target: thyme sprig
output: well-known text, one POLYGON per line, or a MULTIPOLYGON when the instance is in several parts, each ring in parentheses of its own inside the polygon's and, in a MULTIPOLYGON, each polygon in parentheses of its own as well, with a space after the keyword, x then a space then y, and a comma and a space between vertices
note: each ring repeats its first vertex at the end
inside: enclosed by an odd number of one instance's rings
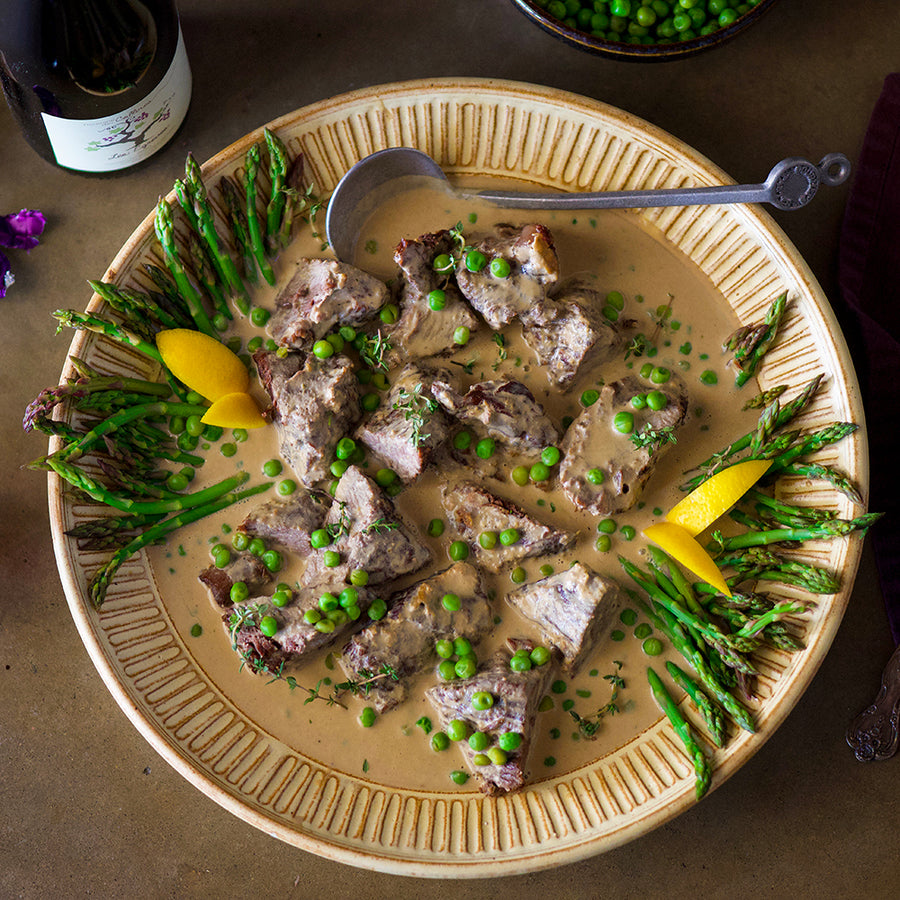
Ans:
POLYGON ((374 336, 367 337, 359 351, 360 358, 365 365, 374 371, 388 371, 389 367, 384 357, 393 349, 390 341, 384 337, 379 329, 374 336))
POLYGON ((405 420, 411 423, 410 441, 415 448, 430 437, 430 433, 423 433, 423 429, 438 407, 437 400, 423 395, 424 385, 420 382, 409 392, 402 385, 399 389, 399 398, 393 405, 393 409, 403 412, 405 420))
POLYGON ((634 444, 636 448, 645 448, 651 457, 655 451, 659 450, 668 443, 676 443, 677 439, 672 426, 666 426, 660 429, 655 429, 648 423, 644 428, 630 436, 630 440, 634 444))
POLYGON ((337 522, 326 525, 326 530, 331 538, 331 542, 336 542, 342 537, 350 534, 351 522, 349 514, 346 509, 347 505, 345 501, 337 501, 338 505, 338 518, 337 522))
POLYGON ((593 739, 600 728, 604 717, 617 714, 620 710, 618 703, 618 698, 620 690, 625 688, 625 682, 620 673, 623 663, 619 660, 613 660, 615 671, 604 676, 604 680, 610 683, 612 689, 610 699, 604 706, 600 707, 592 717, 584 717, 580 715, 573 709, 568 711, 577 724, 581 735, 589 739, 593 739))
POLYGON ((364 530, 367 532, 372 532, 379 533, 397 529, 399 526, 397 522, 387 521, 383 516, 378 518, 368 525, 364 530))

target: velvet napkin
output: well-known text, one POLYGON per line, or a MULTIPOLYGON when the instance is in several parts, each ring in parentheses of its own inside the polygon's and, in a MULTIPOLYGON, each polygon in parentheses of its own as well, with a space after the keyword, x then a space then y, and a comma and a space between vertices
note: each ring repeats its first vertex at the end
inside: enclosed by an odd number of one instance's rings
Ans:
POLYGON ((838 280, 842 300, 854 320, 847 336, 862 388, 870 447, 870 509, 887 513, 869 532, 894 643, 900 644, 900 463, 900 276, 900 72, 888 75, 871 117, 855 170, 841 231, 838 256, 838 280))

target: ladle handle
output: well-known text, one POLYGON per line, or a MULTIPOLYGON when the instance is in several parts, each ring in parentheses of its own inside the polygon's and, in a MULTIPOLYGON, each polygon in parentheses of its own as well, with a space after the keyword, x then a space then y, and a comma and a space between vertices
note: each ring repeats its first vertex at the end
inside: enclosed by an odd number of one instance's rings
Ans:
POLYGON ((612 208, 634 208, 767 202, 783 210, 796 209, 806 205, 812 198, 821 183, 832 187, 845 181, 850 171, 850 161, 840 153, 827 154, 817 166, 802 158, 790 158, 775 164, 764 184, 726 185, 684 188, 611 191, 565 194, 483 190, 473 194, 467 194, 503 207, 525 209, 551 209, 574 210, 612 208))

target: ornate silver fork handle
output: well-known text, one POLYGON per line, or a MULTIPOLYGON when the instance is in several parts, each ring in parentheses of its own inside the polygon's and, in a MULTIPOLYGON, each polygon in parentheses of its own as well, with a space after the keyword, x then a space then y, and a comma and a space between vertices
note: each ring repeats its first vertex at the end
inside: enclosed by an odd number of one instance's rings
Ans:
POLYGON ((854 751, 856 758, 861 761, 876 761, 890 758, 895 754, 900 744, 900 645, 898 645, 888 662, 883 672, 880 690, 873 703, 865 709, 851 722, 846 735, 847 742, 854 751))

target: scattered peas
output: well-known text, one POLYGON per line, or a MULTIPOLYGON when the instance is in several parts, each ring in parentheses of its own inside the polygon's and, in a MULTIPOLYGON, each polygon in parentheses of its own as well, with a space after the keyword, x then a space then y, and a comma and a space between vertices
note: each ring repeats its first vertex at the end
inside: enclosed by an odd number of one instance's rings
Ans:
POLYGON ((276 489, 279 495, 284 496, 289 496, 295 492, 297 486, 295 481, 291 479, 284 479, 277 484, 276 489))
POLYGON ((382 598, 375 598, 370 605, 368 609, 369 618, 374 621, 377 621, 384 617, 387 611, 387 606, 386 601, 382 598))
POLYGON ((436 311, 440 311, 445 308, 447 301, 446 291, 440 289, 436 289, 429 292, 426 298, 430 309, 436 311))
POLYGON ((258 536, 250 540, 248 547, 250 553, 256 556, 261 556, 266 550, 266 546, 264 540, 258 536))
POLYGON ((434 518, 428 523, 427 530, 428 535, 432 537, 439 537, 443 534, 445 527, 444 521, 438 518, 434 518))
POLYGON ((487 755, 491 763, 495 765, 505 765, 508 760, 507 754, 503 749, 498 746, 488 748, 487 755))
POLYGON ((485 549, 492 549, 497 545, 498 536, 496 532, 492 531, 485 531, 480 534, 478 540, 481 547, 485 549))
POLYGON ((250 317, 251 324, 257 327, 264 327, 269 320, 271 315, 269 311, 261 307, 255 307, 251 310, 250 317))
POLYGON ((453 337, 454 342, 456 345, 463 346, 468 343, 470 336, 470 329, 466 326, 459 326, 454 330, 453 337))
POLYGON ((547 481, 550 477, 550 470, 548 466, 542 462, 539 462, 532 465, 529 471, 529 476, 530 480, 536 483, 541 483, 547 481))
POLYGON ((349 467, 350 463, 346 460, 342 460, 338 459, 331 463, 329 470, 332 475, 336 478, 340 478, 346 471, 349 467))
POLYGON ((519 748, 523 740, 523 736, 516 732, 503 732, 498 737, 497 744, 500 749, 507 752, 512 752, 519 748))
POLYGON ((234 549, 238 551, 243 551, 247 549, 250 543, 250 539, 246 532, 237 531, 232 536, 231 542, 234 549))
POLYGON ((530 653, 529 656, 533 664, 539 667, 545 665, 550 661, 551 655, 549 649, 540 645, 533 648, 530 653))
POLYGON ((644 364, 641 368, 639 372, 642 378, 649 379, 652 373, 654 368, 653 364, 648 362, 644 364))
POLYGON ((323 555, 323 564, 327 567, 333 568, 339 565, 341 561, 341 556, 339 552, 331 550, 326 550, 323 555))
POLYGON ((500 543, 504 546, 510 546, 516 543, 520 540, 520 534, 517 528, 508 528, 500 532, 499 537, 500 543))
POLYGON ((634 630, 634 636, 639 639, 643 639, 649 637, 652 633, 652 627, 647 623, 640 623, 634 630))
POLYGON ((649 656, 659 656, 664 650, 662 641, 654 637, 650 637, 643 641, 642 645, 642 649, 645 654, 649 656))
POLYGON ((351 438, 347 437, 343 437, 338 442, 335 449, 335 454, 338 460, 346 460, 352 456, 357 446, 355 441, 351 438))
POLYGON ((235 581, 232 585, 229 592, 229 596, 232 603, 240 603, 247 599, 249 595, 249 589, 247 585, 244 581, 235 581))
POLYGON ((699 375, 699 379, 703 384, 711 386, 718 384, 718 378, 715 372, 711 370, 706 370, 699 375))
POLYGON ((270 572, 277 573, 283 566, 283 556, 278 550, 270 549, 264 552, 261 556, 264 565, 270 572))
POLYGON ((436 640, 435 647, 435 651, 437 656, 442 659, 449 659, 454 655, 453 642, 450 640, 444 639, 436 640))
POLYGON ((193 637, 200 637, 203 631, 202 627, 199 623, 195 623, 190 630, 190 635, 193 637))
POLYGON ((445 681, 450 681, 457 677, 456 663, 449 659, 441 661, 438 666, 438 674, 441 679, 445 681))
POLYGON ((468 449, 471 445, 473 438, 472 434, 467 431, 460 431, 453 437, 453 445, 455 449, 463 451, 468 449))
POLYGON ((463 720, 456 719, 448 723, 446 731, 447 735, 450 740, 455 742, 468 739, 469 731, 467 723, 463 720))
POLYGON ((557 680, 552 683, 551 687, 551 691, 556 694, 560 694, 565 693, 567 689, 567 685, 565 681, 557 680))
POLYGON ((460 540, 456 540, 451 543, 448 549, 449 557, 454 561, 462 561, 468 558, 469 554, 469 548, 467 543, 460 540))
POLYGON ((313 346, 313 354, 318 358, 323 360, 331 357, 335 353, 334 346, 328 341, 323 339, 315 342, 313 346))
POLYGON ((583 407, 589 407, 596 403, 599 399, 599 392, 594 389, 587 389, 581 394, 580 401, 583 407))
POLYGON ((612 631, 610 636, 613 641, 620 642, 625 639, 625 632, 619 629, 616 629, 612 631))
POLYGON ((444 608, 449 611, 452 612, 458 611, 461 607, 461 599, 456 593, 448 593, 443 595, 441 601, 444 608))
POLYGON ((649 406, 651 410, 658 411, 664 409, 668 404, 668 396, 662 391, 655 390, 648 393, 646 397, 647 406, 649 406))
POLYGON ((637 623, 637 611, 627 608, 622 610, 619 617, 621 622, 630 627, 637 623))
POLYGON ((355 569, 350 574, 349 578, 351 585, 358 587, 366 586, 369 582, 370 577, 368 571, 361 569, 355 569))
POLYGON ((595 541, 595 547, 598 552, 605 553, 611 549, 612 541, 609 535, 605 534, 600 534, 595 541))
POLYGON ((661 366, 657 366, 652 369, 650 376, 650 382, 657 384, 663 384, 669 381, 671 377, 671 373, 669 369, 661 366))
POLYGON ((630 401, 631 406, 637 410, 645 409, 648 404, 648 398, 646 394, 637 394, 632 397, 630 401))
POLYGON ((372 727, 375 723, 377 716, 374 708, 368 706, 363 708, 360 714, 359 719, 361 725, 367 728, 372 727))
POLYGON ((561 451, 556 446, 550 445, 541 450, 541 461, 548 466, 553 466, 559 463, 561 456, 561 451))
POLYGON ((270 459, 263 464, 262 471, 268 477, 277 477, 283 470, 283 465, 281 461, 277 459, 270 459))
POLYGON ((600 521, 597 526, 598 533, 607 534, 612 534, 616 532, 618 526, 615 520, 611 518, 605 518, 600 521))
POLYGON ((511 581, 516 584, 522 584, 527 578, 527 572, 523 567, 519 566, 513 568, 510 574, 511 581))
POLYGON ((395 324, 399 318, 400 314, 399 308, 396 304, 388 303, 379 312, 379 319, 385 324, 395 324))
POLYGON ((511 472, 511 477, 514 483, 520 486, 524 486, 528 483, 529 477, 529 469, 525 466, 515 466, 511 472))
POLYGON ((533 662, 529 656, 516 653, 510 659, 509 666, 512 671, 521 672, 529 671, 533 666, 533 662))
POLYGON ((378 394, 373 392, 368 392, 361 397, 360 404, 363 410, 367 412, 373 412, 380 404, 380 398, 378 394))
POLYGON ((432 263, 432 267, 435 271, 442 272, 452 271, 453 267, 453 260, 449 254, 443 253, 435 256, 432 263))
POLYGON ((605 301, 608 305, 613 307, 616 311, 623 311, 625 302, 624 296, 620 291, 611 291, 606 296, 605 301))
POLYGON ((484 766, 490 764, 491 761, 489 756, 484 753, 477 753, 472 759, 473 764, 477 766, 484 766))
POLYGON ((511 271, 511 267, 508 261, 501 257, 494 257, 490 263, 490 271, 493 276, 499 278, 505 278, 509 276, 511 271))
POLYGON ((474 693, 473 694, 471 700, 472 707, 477 710, 481 711, 489 709, 494 706, 494 699, 493 695, 486 691, 479 691, 474 693))
POLYGON ((591 484, 598 485, 602 484, 605 480, 605 474, 600 468, 591 468, 586 475, 587 479, 591 484))
POLYGON ((554 573, 554 569, 552 565, 548 564, 545 564, 540 567, 539 572, 542 577, 548 577, 554 573))
POLYGON ((272 604, 277 608, 283 608, 289 604, 291 597, 289 590, 279 589, 274 592, 272 596, 272 604))
POLYGON ((483 751, 489 746, 490 742, 489 736, 483 732, 476 731, 468 737, 468 743, 471 749, 477 751, 483 751))
POLYGON ((477 663, 474 658, 467 656, 457 660, 454 666, 455 675, 460 678, 470 678, 477 672, 477 663))
POLYGON ((496 448, 496 442, 491 438, 484 438, 477 442, 475 450, 477 456, 482 459, 488 459, 493 456, 496 448))
POLYGON ((633 540, 636 535, 636 530, 633 526, 625 525, 620 530, 620 534, 624 540, 629 541, 633 540))
POLYGON ((278 630, 278 621, 272 616, 267 615, 262 617, 259 622, 259 629, 262 634, 268 637, 274 636, 278 630))
POLYGON ((467 656, 473 652, 472 643, 467 639, 462 637, 458 637, 453 640, 454 649, 454 653, 459 657, 467 656))
POLYGON ((613 418, 613 428, 618 432, 622 434, 629 434, 633 432, 634 428, 634 417, 632 413, 625 411, 620 411, 615 414, 613 418))
POLYGON ((237 448, 235 444, 230 442, 227 442, 221 445, 220 450, 221 454, 227 458, 235 456, 237 452, 237 448))
POLYGON ((450 744, 450 740, 447 734, 440 731, 433 734, 430 742, 432 749, 436 752, 440 752, 446 750, 450 744))
POLYGON ((460 770, 453 770, 450 774, 450 778, 456 785, 465 785, 469 778, 468 773, 460 770))
POLYGON ((466 269, 471 272, 476 273, 481 271, 487 264, 487 259, 484 253, 478 250, 469 250, 465 255, 464 264, 466 269))

